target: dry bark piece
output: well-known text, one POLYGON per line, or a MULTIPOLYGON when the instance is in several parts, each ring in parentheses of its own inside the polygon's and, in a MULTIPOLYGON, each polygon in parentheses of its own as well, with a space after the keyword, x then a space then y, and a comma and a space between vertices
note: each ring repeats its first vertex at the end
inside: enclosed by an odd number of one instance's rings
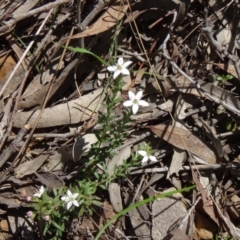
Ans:
POLYGON ((179 175, 178 174, 181 168, 185 162, 187 158, 187 154, 186 151, 182 150, 178 148, 175 147, 173 148, 174 152, 172 159, 171 164, 168 170, 167 176, 166 178, 171 180, 172 181, 174 186, 176 187, 176 185, 179 189, 183 186, 181 186, 181 181, 177 178, 175 177, 179 175))
MULTIPOLYGON (((187 214, 187 210, 184 204, 181 200, 182 199, 182 195, 178 193, 170 197, 167 197, 155 200, 153 203, 152 208, 153 223, 152 228, 152 239, 155 240, 163 239, 167 234, 170 229, 176 224, 179 219, 183 217, 187 214)), ((184 231, 186 231, 188 225, 188 221, 185 221, 183 227, 184 231)), ((174 189, 170 189, 166 191, 163 192, 171 191, 174 189)))
POLYGON ((11 230, 12 233, 17 235, 24 239, 34 239, 34 229, 32 229, 33 224, 31 219, 28 219, 21 217, 17 215, 13 216, 12 215, 8 215, 8 220, 11 230), (21 230, 25 229, 24 230, 24 231, 21 230))
POLYGON ((72 146, 62 146, 64 147, 60 147, 54 154, 49 157, 49 160, 47 165, 47 169, 51 171, 55 171, 62 170, 62 169, 66 163, 70 160, 74 160, 72 158, 72 146))
POLYGON ((75 144, 74 142, 72 153, 74 162, 75 161, 79 161, 81 157, 82 154, 87 152, 91 149, 91 145, 97 142, 98 140, 95 134, 93 133, 89 133, 75 139, 75 144))
MULTIPOLYGON (((123 208, 122 200, 121 191, 119 184, 115 183, 110 183, 108 187, 108 191, 110 196, 110 200, 115 212, 120 212, 123 208)), ((131 149, 129 146, 125 148, 118 152, 118 154, 113 157, 109 163, 107 163, 107 172, 109 175, 110 178, 112 176, 114 172, 114 168, 123 164, 123 161, 129 158, 131 154, 131 149)))
POLYGON ((218 163, 217 162, 217 157, 215 153, 199 138, 193 135, 190 131, 178 128, 178 127, 163 124, 159 124, 161 125, 149 126, 145 127, 148 128, 155 133, 158 137, 162 138, 166 141, 175 146, 181 149, 189 151, 191 153, 196 155, 206 162, 212 164, 218 163))
POLYGON ((18 16, 27 12, 35 6, 39 1, 40 0, 28 0, 24 2, 22 2, 24 3, 19 6, 21 7, 19 7, 14 11, 12 15, 14 19, 17 15, 18 16))
POLYGON ((163 240, 190 240, 190 238, 184 233, 180 230, 180 229, 176 228, 170 232, 163 240))
POLYGON ((141 208, 139 206, 137 209, 135 208, 132 210, 128 212, 128 213, 130 217, 131 223, 134 229, 134 231, 137 237, 137 239, 151 240, 151 232, 150 225, 144 217, 144 215, 143 217, 145 210, 147 213, 148 209, 145 205, 142 205, 141 208))
POLYGON ((119 212, 123 210, 123 206, 121 196, 121 189, 118 183, 110 183, 108 187, 108 190, 111 204, 112 204, 114 211, 118 213, 119 212))
MULTIPOLYGON (((97 111, 100 106, 101 100, 101 94, 104 89, 101 88, 75 100, 70 101, 67 103, 56 105, 56 106, 44 109, 39 122, 36 128, 41 128, 73 124, 79 123, 79 122, 88 120, 92 116, 93 111, 97 111)), ((26 122, 31 125, 34 125, 37 119, 40 110, 36 110, 38 111, 20 112, 16 113, 14 123, 14 127, 22 127, 26 122)))

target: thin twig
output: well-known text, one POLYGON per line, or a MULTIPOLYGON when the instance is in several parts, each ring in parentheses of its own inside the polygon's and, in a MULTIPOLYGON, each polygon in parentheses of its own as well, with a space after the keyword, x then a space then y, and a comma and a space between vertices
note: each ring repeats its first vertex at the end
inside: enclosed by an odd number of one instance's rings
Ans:
POLYGON ((45 5, 27 12, 28 13, 22 13, 14 18, 14 19, 7 21, 9 22, 4 22, 5 24, 4 26, 0 27, 0 35, 4 34, 12 30, 12 26, 16 24, 19 21, 32 16, 43 12, 47 12, 52 9, 62 4, 67 3, 70 1, 68 0, 57 0, 57 1, 45 5))
MULTIPOLYGON (((214 96, 214 94, 211 89, 210 89, 207 87, 201 87, 199 83, 188 76, 185 72, 180 69, 177 65, 171 58, 168 52, 167 47, 167 43, 170 37, 170 33, 172 32, 174 24, 176 20, 177 14, 177 13, 174 9, 173 13, 174 15, 172 23, 171 22, 170 30, 163 43, 162 46, 160 46, 159 50, 163 49, 163 54, 166 59, 168 59, 170 64, 182 75, 188 80, 195 85, 195 86, 203 95, 204 96, 216 103, 218 104, 222 104, 224 107, 238 115, 240 115, 240 109, 236 108, 233 104, 228 104, 228 102, 223 100, 216 96, 214 96)), ((238 64, 238 63, 239 62, 235 63, 238 64)))
POLYGON ((110 0, 98 0, 98 2, 93 9, 87 16, 82 23, 81 26, 82 29, 86 29, 86 28, 89 24, 104 7, 110 3, 110 0))
POLYGON ((239 57, 231 54, 227 51, 226 47, 222 46, 219 42, 214 39, 212 33, 212 28, 208 26, 201 29, 205 32, 206 36, 208 39, 213 48, 221 53, 230 60, 234 63, 234 66, 238 76, 238 80, 240 81, 240 76, 239 61, 239 57))
POLYGON ((4 165, 11 156, 18 151, 18 148, 22 146, 22 141, 28 130, 29 130, 29 126, 27 125, 25 125, 18 133, 16 137, 12 143, 7 147, 9 148, 4 149, 0 156, 0 168, 4 165))
POLYGON ((36 35, 33 41, 30 42, 30 43, 24 52, 22 56, 19 60, 14 69, 11 73, 9 77, 6 82, 2 88, 0 92, 0 97, 1 97, 4 91, 9 83, 16 72, 16 71, 22 62, 29 51, 31 47, 32 47, 36 40, 37 39, 36 36, 39 35, 39 34, 50 16, 53 10, 52 8, 51 10, 48 14, 46 18, 44 20, 36 33, 36 35))
POLYGON ((118 48, 118 51, 125 53, 128 55, 136 57, 138 60, 144 63, 148 61, 146 60, 142 57, 141 57, 139 53, 135 52, 133 53, 129 51, 125 50, 121 48, 118 48))
MULTIPOLYGON (((192 169, 197 169, 202 171, 211 170, 227 169, 232 170, 230 169, 235 169, 240 167, 240 163, 233 163, 229 164, 216 164, 198 165, 192 166, 192 169)), ((145 169, 137 170, 133 169, 129 174, 133 175, 137 174, 148 173, 166 173, 170 170, 169 169, 168 167, 165 167, 161 168, 145 169)), ((189 166, 182 166, 179 171, 187 171, 191 170, 189 166)))
MULTIPOLYGON (((17 111, 17 109, 18 103, 24 87, 27 77, 31 70, 33 66, 34 65, 30 66, 28 71, 25 73, 25 77, 21 83, 19 88, 17 96, 15 105, 13 111, 11 120, 9 123, 8 129, 7 132, 1 142, 0 146, 0 150, 1 150, 7 138, 8 134, 11 130, 13 125, 14 116, 17 111)), ((13 71, 9 77, 5 84, 1 90, 0 96, 1 96, 6 87, 9 83, 15 73, 17 69, 20 64, 24 59, 29 50, 34 43, 36 39, 34 39, 34 40, 30 42, 29 46, 28 46, 20 60, 18 62, 13 71)), ((53 8, 48 14, 45 19, 42 23, 37 32, 36 35, 38 35, 41 31, 49 17, 50 17, 53 10, 53 8)))

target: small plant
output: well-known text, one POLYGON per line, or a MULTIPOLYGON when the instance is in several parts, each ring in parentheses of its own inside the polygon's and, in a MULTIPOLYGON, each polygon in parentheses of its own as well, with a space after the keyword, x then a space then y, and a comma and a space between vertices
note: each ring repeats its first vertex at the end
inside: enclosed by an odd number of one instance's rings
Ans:
POLYGON ((233 77, 233 76, 228 74, 226 75, 220 75, 216 77, 216 79, 219 83, 217 84, 221 87, 224 87, 227 81, 231 80, 233 77))
MULTIPOLYGON (((90 151, 83 155, 81 161, 86 163, 79 170, 79 178, 68 188, 64 187, 60 189, 54 189, 52 193, 48 193, 43 186, 32 196, 28 196, 25 200, 31 202, 30 206, 35 210, 33 211, 28 211, 27 216, 38 221, 40 227, 44 225, 43 236, 47 235, 53 239, 61 239, 69 221, 75 217, 79 217, 85 214, 92 215, 94 206, 100 207, 102 204, 101 199, 97 196, 97 192, 101 189, 106 189, 107 185, 119 177, 124 177, 130 168, 140 164, 140 155, 143 156, 142 162, 152 161, 156 161, 155 157, 150 154, 150 148, 148 145, 144 150, 140 150, 138 154, 133 155, 130 160, 124 161, 123 165, 115 168, 113 174, 108 175, 107 170, 106 160, 110 161, 115 154, 115 149, 122 145, 129 133, 129 129, 128 125, 131 121, 131 115, 137 113, 140 106, 148 106, 147 102, 142 99, 142 90, 135 95, 133 92, 129 91, 129 99, 122 104, 126 107, 131 107, 132 109, 125 108, 121 115, 115 114, 114 109, 123 100, 117 96, 123 85, 122 76, 131 74, 127 68, 132 62, 130 61, 124 62, 123 58, 119 58, 116 65, 112 65, 106 68, 113 73, 113 79, 109 79, 106 89, 110 90, 109 94, 106 94, 105 101, 103 105, 105 110, 99 113, 98 125, 100 126, 100 129, 94 131, 98 141, 92 145, 90 151)), ((85 50, 70 48, 74 50, 90 54, 106 65, 105 61, 99 57, 85 50)))

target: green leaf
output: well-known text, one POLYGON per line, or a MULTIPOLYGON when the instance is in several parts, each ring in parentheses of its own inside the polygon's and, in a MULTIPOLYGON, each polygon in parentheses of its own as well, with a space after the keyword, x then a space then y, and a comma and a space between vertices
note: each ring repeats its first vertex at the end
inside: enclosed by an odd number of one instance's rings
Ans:
POLYGON ((62 226, 58 225, 56 222, 52 221, 51 224, 55 226, 56 228, 62 232, 65 230, 62 226))
POLYGON ((93 204, 97 206, 102 206, 104 204, 102 202, 95 200, 93 200, 92 203, 93 204))
POLYGON ((44 228, 43 235, 45 235, 49 228, 49 223, 47 223, 44 228))
POLYGON ((178 190, 173 191, 160 194, 146 199, 130 205, 129 207, 123 210, 117 214, 104 225, 98 233, 94 239, 94 240, 98 240, 99 238, 108 226, 109 226, 117 219, 131 210, 136 208, 142 205, 146 204, 155 200, 156 199, 165 197, 170 196, 171 196, 176 193, 188 191, 196 187, 194 186, 190 186, 192 187, 189 187, 178 190))
POLYGON ((105 60, 91 52, 83 48, 77 48, 71 47, 67 47, 68 50, 75 52, 77 52, 91 55, 96 58, 96 59, 102 63, 103 63, 106 67, 107 63, 105 60))

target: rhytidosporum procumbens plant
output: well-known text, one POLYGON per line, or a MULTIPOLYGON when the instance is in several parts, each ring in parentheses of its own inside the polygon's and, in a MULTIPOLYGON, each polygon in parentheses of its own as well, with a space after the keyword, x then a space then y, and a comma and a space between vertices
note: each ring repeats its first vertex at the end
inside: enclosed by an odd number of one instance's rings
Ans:
MULTIPOLYGON (((123 100, 117 96, 123 86, 122 75, 129 75, 130 73, 127 67, 131 65, 131 61, 124 62, 123 58, 119 58, 116 65, 107 66, 107 69, 113 74, 113 78, 110 78, 105 90, 110 90, 110 94, 106 94, 105 101, 102 105, 106 111, 99 112, 98 125, 101 127, 93 131, 98 139, 97 143, 93 144, 89 152, 82 156, 81 163, 85 163, 79 170, 79 179, 72 183, 68 188, 64 187, 58 190, 54 189, 52 193, 48 194, 47 190, 42 186, 36 194, 25 199, 28 201, 32 201, 31 205, 34 210, 27 213, 27 216, 40 222, 44 227, 43 235, 48 234, 54 239, 60 239, 69 221, 74 218, 82 216, 84 214, 93 214, 93 206, 102 206, 102 201, 97 195, 99 188, 106 189, 106 185, 118 177, 124 177, 128 170, 132 167, 140 164, 140 160, 143 156, 142 162, 156 161, 155 157, 151 155, 149 146, 140 150, 132 156, 131 160, 124 161, 123 165, 114 169, 114 173, 110 177, 107 173, 107 167, 106 160, 111 161, 117 147, 121 146, 128 135, 129 129, 126 125, 131 122, 131 115, 136 114, 141 106, 148 106, 148 102, 141 100, 143 92, 139 91, 136 95, 130 91, 128 92, 129 99, 122 104, 126 107, 123 111, 121 115, 116 115, 114 111, 116 107, 123 100)), ((91 53, 92 55, 105 64, 105 61, 99 57, 91 53)), ((90 53, 86 49, 83 53, 90 53)))

